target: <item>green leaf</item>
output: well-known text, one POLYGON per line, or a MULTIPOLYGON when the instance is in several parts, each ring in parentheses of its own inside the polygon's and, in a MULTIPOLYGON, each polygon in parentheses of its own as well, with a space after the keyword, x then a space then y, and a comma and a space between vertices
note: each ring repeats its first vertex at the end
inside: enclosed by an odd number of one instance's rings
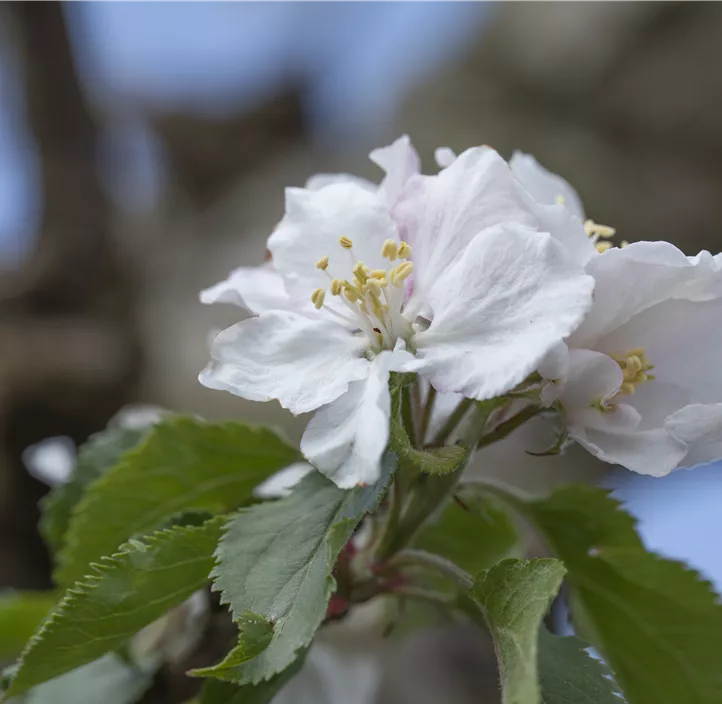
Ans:
POLYGON ((508 559, 502 561, 478 577, 470 593, 473 600, 480 608, 493 639, 499 665, 503 704, 538 704, 540 700, 540 689, 538 680, 537 653, 540 626, 550 604, 560 587, 565 571, 561 562, 551 559, 537 559, 529 561, 508 559))
POLYGON ((23 704, 62 704, 69 702, 76 704, 132 704, 138 701, 152 683, 151 673, 129 665, 113 654, 108 654, 102 658, 32 689, 23 699, 23 704))
POLYGON ((17 657, 24 648, 27 642, 41 624, 58 601, 59 595, 53 592, 8 592, 0 595, 0 660, 8 660, 17 657))
POLYGON ((91 485, 78 505, 68 530, 66 544, 59 556, 59 567, 55 579, 67 587, 87 574, 88 564, 114 552, 126 539, 155 530, 171 517, 190 511, 207 511, 211 513, 222 513, 253 502, 252 491, 255 486, 275 472, 299 459, 299 453, 269 429, 234 423, 212 424, 191 418, 177 417, 154 426, 145 442, 125 455, 121 462, 91 485))
POLYGON ((338 554, 351 537, 357 525, 367 512, 374 510, 386 488, 396 464, 395 456, 388 453, 384 460, 382 478, 373 486, 344 491, 316 471, 305 478, 288 498, 242 510, 230 523, 218 551, 219 562, 213 573, 216 589, 222 592, 222 603, 229 603, 240 630, 239 644, 221 664, 200 673, 240 684, 257 683, 282 671, 292 663, 300 650, 308 645, 324 618, 329 599, 335 588, 335 581, 331 575, 338 554), (248 661, 246 656, 253 651, 255 640, 242 619, 248 619, 249 611, 273 626, 273 636, 268 648, 248 661))
POLYGON ((201 527, 179 527, 159 532, 140 541, 134 540, 123 547, 120 553, 93 566, 93 574, 69 590, 54 612, 31 640, 20 661, 20 666, 10 685, 9 695, 19 694, 31 687, 79 667, 124 644, 130 637, 180 603, 206 584, 214 562, 213 554, 222 533, 226 517, 216 517, 201 527))
POLYGON ((471 574, 476 574, 508 556, 517 541, 517 530, 508 513, 494 499, 477 496, 462 497, 462 504, 453 501, 447 505, 437 521, 426 525, 414 544, 420 549, 444 556, 471 574))
POLYGON ((41 502, 42 515, 39 527, 41 533, 55 554, 60 550, 71 518, 72 510, 80 500, 88 485, 116 464, 124 453, 137 445, 147 433, 148 429, 131 429, 119 427, 110 427, 90 437, 79 450, 76 467, 68 482, 55 487, 41 502))
POLYGON ((572 609, 576 627, 602 654, 614 671, 617 680, 630 704, 678 704, 683 701, 698 704, 719 704, 722 700, 722 605, 708 582, 682 564, 646 551, 635 529, 635 522, 605 490, 582 485, 559 488, 543 499, 527 500, 506 491, 505 497, 535 524, 568 569, 568 580, 572 588, 572 609))
POLYGON ((238 685, 214 679, 205 682, 202 690, 199 704, 268 704, 280 691, 300 670, 306 657, 302 655, 287 669, 268 680, 257 684, 238 685))
POLYGON ((602 662, 590 656, 584 649, 588 646, 578 638, 554 636, 543 628, 540 630, 539 649, 539 667, 542 695, 541 704, 622 704, 623 700, 618 695, 616 684, 612 678, 610 672, 602 662))

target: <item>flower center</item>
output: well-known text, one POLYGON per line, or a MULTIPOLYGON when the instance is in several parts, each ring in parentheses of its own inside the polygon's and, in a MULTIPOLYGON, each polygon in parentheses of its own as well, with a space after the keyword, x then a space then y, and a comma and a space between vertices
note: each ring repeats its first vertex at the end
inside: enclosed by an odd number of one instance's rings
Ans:
POLYGON ((623 382, 615 397, 622 395, 635 393, 637 386, 643 382, 654 380, 655 376, 646 373, 655 367, 650 363, 643 348, 635 348, 618 355, 610 355, 619 365, 623 373, 623 382))
POLYGON ((382 256, 390 262, 401 261, 396 266, 373 270, 354 256, 352 239, 343 236, 339 238, 339 245, 347 251, 352 260, 352 280, 334 277, 329 270, 329 256, 323 256, 315 266, 326 273, 330 280, 328 292, 339 300, 351 315, 347 315, 326 304, 326 289, 318 288, 310 295, 315 308, 326 310, 366 335, 373 350, 392 349, 399 338, 408 338, 411 332, 411 324, 402 316, 404 283, 413 271, 413 263, 407 260, 411 257, 411 246, 403 241, 385 240, 381 252, 382 256))
POLYGON ((603 412, 614 410, 614 402, 624 395, 634 394, 638 386, 645 382, 654 380, 656 376, 646 373, 654 369, 654 365, 650 364, 644 349, 640 347, 631 349, 621 354, 611 354, 610 357, 616 361, 623 373, 623 382, 615 395, 608 399, 595 402, 593 406, 603 412))

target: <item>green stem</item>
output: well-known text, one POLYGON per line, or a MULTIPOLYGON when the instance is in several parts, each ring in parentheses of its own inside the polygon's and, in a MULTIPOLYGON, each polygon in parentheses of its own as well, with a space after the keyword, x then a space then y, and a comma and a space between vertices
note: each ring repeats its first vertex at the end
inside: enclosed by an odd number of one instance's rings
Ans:
POLYGON ((431 441, 430 445, 436 447, 442 446, 457 427, 469 409, 474 403, 474 399, 464 398, 459 403, 454 411, 450 415, 447 420, 431 441))
POLYGON ((414 600, 422 601, 443 607, 445 609, 453 608, 455 605, 455 600, 446 596, 430 590, 408 586, 398 586, 390 593, 395 596, 402 598, 406 598, 414 600))
POLYGON ((450 496, 459 480, 465 465, 461 465, 457 471, 444 475, 421 474, 416 479, 416 483, 412 490, 410 504, 398 528, 390 538, 377 550, 377 558, 382 561, 390 558, 412 542, 427 520, 450 496))
POLYGON ((401 416, 404 428, 409 439, 411 440, 412 444, 415 442, 416 434, 414 426, 414 422, 413 405, 411 395, 411 390, 410 386, 404 386, 401 390, 401 416))
POLYGON ((436 388, 429 386, 429 390, 420 423, 419 434, 419 441, 422 447, 426 438, 437 394, 436 388))
POLYGON ((538 406, 528 406, 512 417, 496 426, 493 431, 482 437, 477 444, 477 450, 505 438, 512 432, 535 416, 545 411, 545 408, 538 406))
POLYGON ((452 581, 464 592, 468 591, 474 585, 474 580, 470 574, 449 560, 439 555, 421 550, 408 549, 399 553, 389 561, 389 567, 417 566, 433 570, 447 577, 452 581))

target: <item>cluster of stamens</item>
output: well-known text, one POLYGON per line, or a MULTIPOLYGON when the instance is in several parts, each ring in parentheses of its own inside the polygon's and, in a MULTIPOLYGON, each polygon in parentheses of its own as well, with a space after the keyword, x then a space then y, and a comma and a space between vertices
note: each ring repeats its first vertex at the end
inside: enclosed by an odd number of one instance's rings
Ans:
POLYGON ((323 308, 348 323, 354 323, 381 347, 392 347, 396 339, 404 334, 408 326, 401 316, 404 283, 414 270, 413 262, 407 261, 411 254, 411 246, 403 241, 386 240, 382 247, 381 255, 390 262, 400 260, 399 264, 388 269, 371 269, 353 254, 353 243, 350 238, 343 236, 339 238, 339 245, 349 252, 353 260, 352 280, 336 278, 329 273, 329 256, 322 257, 316 264, 316 268, 325 272, 330 279, 329 293, 340 300, 352 312, 353 317, 349 318, 326 305, 326 290, 320 287, 312 292, 311 299, 317 309, 323 308))
POLYGON ((632 394, 635 392, 638 385, 647 381, 655 380, 655 376, 648 374, 654 367, 649 361, 643 348, 634 348, 620 355, 611 355, 621 368, 623 373, 623 382, 617 395, 632 394))
MULTIPOLYGON (((614 245, 608 240, 614 237, 616 233, 615 229, 611 227, 597 223, 589 218, 584 224, 584 228, 587 235, 593 242, 598 252, 601 253, 611 248, 614 245)), ((628 245, 628 241, 624 240, 619 244, 622 248, 628 245)))
POLYGON ((623 381, 618 391, 611 399, 597 404, 600 410, 605 411, 613 410, 613 401, 620 396, 634 394, 638 386, 645 382, 654 380, 656 376, 647 373, 655 368, 649 361, 643 348, 634 348, 623 353, 609 355, 616 361, 623 373, 623 381))

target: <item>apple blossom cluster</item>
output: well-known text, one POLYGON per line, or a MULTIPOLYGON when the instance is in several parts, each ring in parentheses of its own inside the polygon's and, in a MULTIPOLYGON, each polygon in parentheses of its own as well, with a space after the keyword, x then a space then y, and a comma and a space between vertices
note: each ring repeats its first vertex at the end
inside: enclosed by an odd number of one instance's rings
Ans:
POLYGON ((295 414, 313 412, 300 445, 306 460, 344 489, 378 480, 380 460, 389 442, 392 373, 412 373, 437 425, 475 402, 523 399, 559 429, 560 444, 575 440, 600 459, 646 474, 658 475, 722 456, 722 376, 718 368, 722 343, 722 256, 703 252, 691 258, 667 242, 612 243, 614 229, 587 219, 577 193, 567 182, 543 168, 532 156, 518 153, 508 162, 488 146, 471 148, 457 156, 447 148, 437 150, 438 174, 422 175, 419 158, 406 135, 369 156, 386 174, 379 185, 348 175, 316 175, 302 188, 287 188, 284 217, 268 239, 269 263, 234 270, 226 280, 202 292, 202 303, 234 302, 252 315, 218 334, 211 344, 211 361, 200 375, 201 384, 256 401, 275 400, 295 414))

